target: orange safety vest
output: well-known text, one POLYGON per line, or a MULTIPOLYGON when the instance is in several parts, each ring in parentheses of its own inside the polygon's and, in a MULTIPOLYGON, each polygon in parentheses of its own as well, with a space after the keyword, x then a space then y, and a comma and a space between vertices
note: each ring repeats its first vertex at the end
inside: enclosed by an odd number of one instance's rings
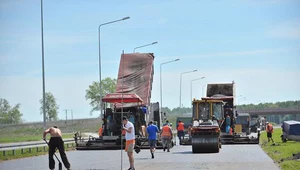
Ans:
POLYGON ((170 129, 171 130, 169 126, 167 125, 166 125, 162 128, 162 132, 161 136, 164 137, 171 137, 172 133, 171 135, 170 129))
POLYGON ((267 132, 273 133, 273 128, 272 124, 269 123, 267 126, 266 131, 267 132))
POLYGON ((178 124, 177 130, 180 131, 184 131, 184 123, 181 122, 179 123, 178 124))
POLYGON ((99 129, 98 131, 99 137, 101 137, 103 132, 103 128, 102 127, 100 128, 99 129))
POLYGON ((232 135, 233 135, 233 130, 230 126, 230 129, 229 134, 232 135))

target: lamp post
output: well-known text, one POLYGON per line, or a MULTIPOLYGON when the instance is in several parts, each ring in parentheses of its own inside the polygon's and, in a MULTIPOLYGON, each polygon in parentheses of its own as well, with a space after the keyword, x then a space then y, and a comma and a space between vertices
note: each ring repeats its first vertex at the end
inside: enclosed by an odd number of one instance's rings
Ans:
POLYGON ((134 54, 136 49, 148 46, 153 45, 158 43, 159 42, 154 42, 152 43, 140 46, 134 48, 133 52, 134 54))
POLYGON ((98 39, 99 45, 98 44, 99 48, 99 82, 100 80, 99 84, 100 82, 99 86, 100 90, 99 108, 101 116, 103 115, 102 112, 103 114, 102 105, 102 92, 101 77, 101 55, 100 40, 100 30, 101 26, 107 25, 110 24, 117 22, 119 22, 125 20, 130 19, 130 17, 124 17, 124 18, 108 22, 100 24, 98 27, 98 37, 99 41, 98 39))
POLYGON ((192 95, 192 82, 203 79, 206 77, 202 77, 200 78, 199 78, 191 80, 190 85, 190 89, 191 101, 193 100, 192 95))
POLYGON ((43 122, 44 130, 46 130, 46 119, 45 98, 46 98, 45 95, 45 78, 44 61, 44 45, 43 28, 43 0, 41 0, 41 36, 42 52, 42 77, 43 93, 43 122))
POLYGON ((162 65, 167 64, 178 61, 181 59, 176 59, 174 60, 168 61, 160 64, 160 110, 162 114, 162 65))
POLYGON ((184 74, 193 73, 191 72, 195 72, 198 70, 194 70, 190 71, 184 72, 180 74, 180 95, 179 104, 179 108, 181 108, 181 94, 182 80, 182 75, 184 74))

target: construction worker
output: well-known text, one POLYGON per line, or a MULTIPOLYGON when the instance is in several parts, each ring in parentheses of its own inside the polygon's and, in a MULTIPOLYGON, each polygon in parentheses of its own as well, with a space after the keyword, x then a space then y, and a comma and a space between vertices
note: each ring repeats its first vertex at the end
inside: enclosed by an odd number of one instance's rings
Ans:
POLYGON ((55 162, 53 158, 53 156, 56 150, 57 147, 61 156, 62 161, 67 169, 67 170, 71 170, 70 167, 71 166, 69 162, 65 153, 64 146, 64 140, 63 142, 62 137, 61 130, 56 126, 54 126, 44 131, 43 136, 43 140, 46 140, 46 136, 49 132, 51 136, 49 143, 49 152, 48 150, 49 158, 49 168, 52 170, 54 170, 55 166, 55 162))
POLYGON ((123 130, 127 131, 126 132, 125 136, 126 142, 125 150, 127 153, 129 159, 130 167, 128 170, 135 170, 134 165, 134 160, 133 153, 135 142, 135 132, 134 125, 129 121, 128 120, 126 116, 125 116, 121 119, 123 119, 123 130))
POLYGON ((230 114, 227 114, 225 122, 226 124, 226 133, 229 133, 230 131, 231 119, 229 115, 230 114))
POLYGON ((101 138, 103 133, 103 130, 102 126, 101 126, 98 131, 99 138, 101 138))
POLYGON ((152 123, 154 122, 152 121, 150 121, 149 124, 148 128, 147 126, 148 139, 150 150, 151 156, 153 160, 154 158, 154 154, 156 147, 156 139, 157 133, 159 133, 158 127, 152 123))
POLYGON ((268 142, 270 142, 270 138, 274 144, 273 138, 272 140, 273 127, 271 123, 267 122, 266 121, 267 127, 266 125, 266 130, 267 134, 268 142))
POLYGON ((192 120, 188 127, 188 130, 189 140, 191 140, 191 134, 193 125, 192 120))
POLYGON ((163 151, 165 151, 167 148, 167 152, 171 152, 170 151, 171 140, 173 137, 172 131, 169 125, 168 124, 164 126, 163 126, 161 134, 162 143, 163 147, 163 151))
POLYGON ((179 119, 177 126, 177 133, 179 140, 181 146, 182 142, 182 138, 183 139, 185 134, 184 133, 184 123, 180 120, 179 119))

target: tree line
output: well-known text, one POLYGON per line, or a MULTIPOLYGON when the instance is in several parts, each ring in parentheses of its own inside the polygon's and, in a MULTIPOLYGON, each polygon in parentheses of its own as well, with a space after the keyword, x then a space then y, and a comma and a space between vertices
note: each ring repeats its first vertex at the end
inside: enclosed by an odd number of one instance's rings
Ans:
MULTIPOLYGON (((255 104, 247 104, 239 105, 238 104, 237 109, 244 110, 255 110, 274 109, 280 108, 291 109, 300 109, 300 100, 295 100, 297 101, 291 101, 277 102, 273 103, 271 102, 255 104)), ((183 115, 188 113, 192 113, 192 108, 188 107, 184 107, 180 108, 179 107, 171 109, 167 107, 162 107, 162 112, 164 112, 171 115, 183 115)))

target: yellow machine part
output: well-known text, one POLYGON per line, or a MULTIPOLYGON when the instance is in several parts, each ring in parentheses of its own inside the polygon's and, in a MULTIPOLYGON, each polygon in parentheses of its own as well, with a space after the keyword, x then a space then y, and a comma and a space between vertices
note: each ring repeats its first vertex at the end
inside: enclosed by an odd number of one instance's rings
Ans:
POLYGON ((238 133, 242 133, 242 125, 240 124, 236 124, 235 127, 235 132, 238 133))

